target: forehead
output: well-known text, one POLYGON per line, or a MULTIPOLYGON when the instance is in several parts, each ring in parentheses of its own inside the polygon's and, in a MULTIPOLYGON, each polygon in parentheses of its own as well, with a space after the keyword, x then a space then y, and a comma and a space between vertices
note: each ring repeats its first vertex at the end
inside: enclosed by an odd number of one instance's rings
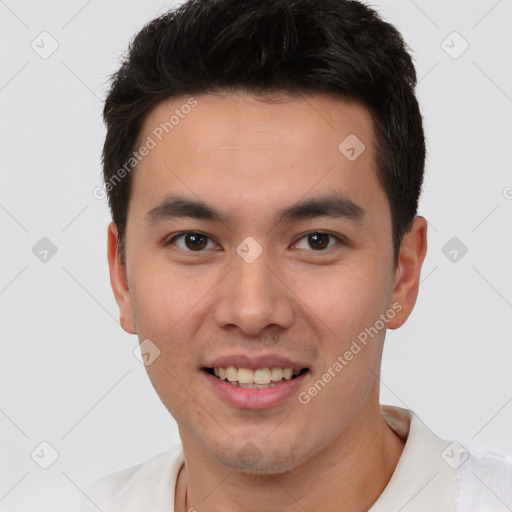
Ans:
POLYGON ((339 192, 359 203, 371 203, 378 207, 375 195, 380 195, 379 201, 385 200, 376 175, 373 122, 369 110, 357 102, 350 102, 332 94, 317 94, 297 96, 279 95, 266 100, 247 93, 219 93, 196 96, 192 99, 187 96, 164 101, 155 107, 146 118, 138 138, 138 146, 144 145, 151 139, 153 147, 137 166, 132 176, 132 193, 141 195, 154 203, 170 192, 179 191, 192 198, 201 199, 210 198, 209 203, 233 207, 238 212, 254 213, 254 208, 270 208, 277 202, 290 203, 307 195, 324 194, 331 191, 339 192))
POLYGON ((170 99, 160 103, 150 111, 146 118, 139 135, 139 144, 146 135, 151 135, 160 142, 162 138, 169 139, 194 147, 199 152, 212 146, 227 151, 261 145, 282 145, 287 142, 297 150, 332 146, 342 135, 359 134, 360 138, 364 138, 367 146, 373 145, 373 123, 369 110, 360 102, 344 99, 337 95, 324 93, 304 95, 276 94, 272 96, 255 96, 246 92, 218 92, 191 97, 185 96, 170 99), (331 136, 326 138, 328 132, 331 136))

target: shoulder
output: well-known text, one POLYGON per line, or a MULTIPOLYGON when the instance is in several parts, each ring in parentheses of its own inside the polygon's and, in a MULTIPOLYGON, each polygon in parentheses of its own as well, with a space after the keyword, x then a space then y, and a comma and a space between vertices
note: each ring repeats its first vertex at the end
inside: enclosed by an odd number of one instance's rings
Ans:
POLYGON ((498 454, 490 453, 472 454, 465 451, 465 457, 459 469, 459 494, 457 504, 457 512, 481 511, 490 512, 504 512, 512 510, 512 460, 498 454))
POLYGON ((145 462, 110 474, 95 482, 86 493, 87 502, 84 512, 101 510, 105 512, 127 512, 133 510, 140 511, 151 505, 150 510, 155 511, 172 509, 174 502, 174 492, 177 474, 183 462, 182 445, 178 445, 153 457, 145 462))

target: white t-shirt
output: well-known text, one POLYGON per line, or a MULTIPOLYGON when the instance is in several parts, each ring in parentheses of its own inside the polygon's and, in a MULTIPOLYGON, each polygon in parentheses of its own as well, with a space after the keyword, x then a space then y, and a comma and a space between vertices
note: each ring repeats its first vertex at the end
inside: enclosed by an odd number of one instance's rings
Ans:
MULTIPOLYGON (((495 454, 472 455, 459 444, 441 440, 411 411, 394 406, 380 405, 385 421, 406 443, 396 468, 387 486, 368 512, 512 512, 512 461, 495 454)), ((174 497, 177 475, 184 462, 182 446, 178 445, 141 464, 109 475, 96 482, 87 494, 84 512, 124 512, 169 512, 174 510, 174 497)))

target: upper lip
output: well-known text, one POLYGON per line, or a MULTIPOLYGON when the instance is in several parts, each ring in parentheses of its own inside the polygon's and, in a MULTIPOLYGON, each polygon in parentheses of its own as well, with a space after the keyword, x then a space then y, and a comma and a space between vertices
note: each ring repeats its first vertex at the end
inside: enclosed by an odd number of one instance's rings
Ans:
POLYGON ((300 370, 309 366, 305 363, 275 354, 262 354, 258 355, 240 354, 229 354, 231 355, 220 356, 206 361, 203 367, 206 368, 213 368, 233 366, 237 368, 246 368, 254 370, 262 368, 271 368, 275 367, 282 368, 291 368, 295 370, 300 370))

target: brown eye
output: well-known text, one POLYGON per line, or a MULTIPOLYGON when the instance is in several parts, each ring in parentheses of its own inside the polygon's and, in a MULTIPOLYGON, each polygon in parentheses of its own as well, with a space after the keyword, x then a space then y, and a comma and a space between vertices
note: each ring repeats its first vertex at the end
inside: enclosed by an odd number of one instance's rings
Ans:
POLYGON ((296 246, 301 249, 312 249, 315 251, 322 251, 328 248, 333 247, 333 244, 329 245, 331 239, 336 240, 341 243, 341 239, 335 236, 328 233, 319 232, 315 232, 304 236, 296 244, 296 246), (302 247, 300 247, 301 240, 306 240, 302 247))
POLYGON ((316 234, 309 235, 308 238, 308 242, 313 249, 317 250, 321 249, 325 249, 328 245, 329 241, 329 235, 322 233, 314 233, 316 234))
POLYGON ((169 240, 168 244, 174 244, 179 248, 185 251, 190 252, 200 252, 207 247, 208 243, 210 240, 208 236, 201 233, 195 232, 186 232, 177 235, 173 237, 169 240), (176 240, 181 240, 181 243, 177 243, 176 240))
POLYGON ((185 243, 187 247, 193 250, 200 250, 207 246, 207 239, 204 235, 198 234, 186 234, 185 237, 185 243))

